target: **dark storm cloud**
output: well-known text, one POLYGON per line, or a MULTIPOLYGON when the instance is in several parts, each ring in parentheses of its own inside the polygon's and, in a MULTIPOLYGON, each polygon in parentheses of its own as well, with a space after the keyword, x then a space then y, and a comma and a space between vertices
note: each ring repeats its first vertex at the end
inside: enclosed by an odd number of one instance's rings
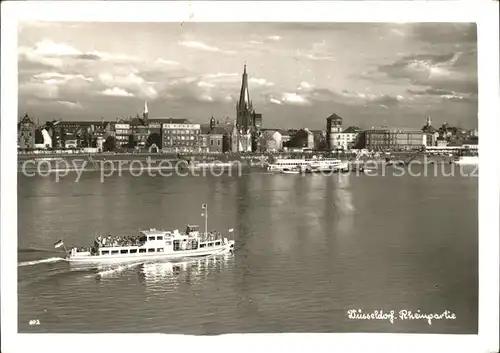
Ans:
POLYGON ((77 59, 88 60, 99 60, 102 58, 99 55, 87 53, 86 53, 75 56, 77 59))
POLYGON ((446 43, 458 44, 465 43, 475 44, 477 41, 477 25, 474 23, 420 23, 411 25, 411 32, 416 39, 433 44, 446 43))
POLYGON ((415 90, 409 89, 407 90, 410 94, 419 96, 424 95, 438 96, 447 95, 452 95, 455 93, 454 92, 447 90, 431 88, 426 88, 428 89, 420 90, 415 90))
POLYGON ((465 93, 477 93, 478 88, 477 77, 477 52, 474 50, 467 52, 461 52, 441 54, 417 54, 404 57, 391 64, 378 66, 377 71, 386 74, 389 78, 409 80, 412 85, 423 86, 427 86, 437 90, 450 90, 465 93))
POLYGON ((385 106, 390 107, 396 106, 400 104, 400 101, 395 97, 387 95, 383 95, 382 97, 376 98, 371 103, 383 105, 385 106))

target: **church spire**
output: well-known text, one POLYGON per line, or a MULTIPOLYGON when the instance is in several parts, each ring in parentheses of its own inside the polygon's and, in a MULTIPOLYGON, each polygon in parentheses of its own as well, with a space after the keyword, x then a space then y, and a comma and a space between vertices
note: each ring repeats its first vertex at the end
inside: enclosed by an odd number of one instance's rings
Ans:
POLYGON ((238 103, 238 108, 242 110, 245 109, 251 109, 251 105, 248 87, 248 81, 246 68, 246 64, 244 64, 244 71, 242 77, 242 83, 239 100, 238 103))
POLYGON ((143 118, 146 120, 148 119, 148 109, 147 102, 145 99, 144 106, 143 118))

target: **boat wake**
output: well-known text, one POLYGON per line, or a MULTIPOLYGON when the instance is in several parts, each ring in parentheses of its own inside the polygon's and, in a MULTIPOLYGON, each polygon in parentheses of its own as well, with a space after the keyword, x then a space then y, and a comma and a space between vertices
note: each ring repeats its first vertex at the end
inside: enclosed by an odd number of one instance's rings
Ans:
POLYGON ((23 249, 18 249, 18 253, 35 253, 39 252, 50 253, 54 253, 54 250, 52 249, 34 248, 21 248, 23 249))
POLYGON ((142 262, 137 262, 139 263, 135 263, 124 265, 120 265, 116 267, 103 270, 101 270, 94 276, 98 278, 103 278, 118 274, 119 273, 123 271, 140 265, 144 263, 142 262))
POLYGON ((29 266, 41 264, 46 263, 52 263, 62 261, 66 261, 66 259, 65 258, 57 257, 51 257, 53 258, 48 258, 44 259, 29 261, 20 262, 18 265, 20 267, 25 266, 29 266))

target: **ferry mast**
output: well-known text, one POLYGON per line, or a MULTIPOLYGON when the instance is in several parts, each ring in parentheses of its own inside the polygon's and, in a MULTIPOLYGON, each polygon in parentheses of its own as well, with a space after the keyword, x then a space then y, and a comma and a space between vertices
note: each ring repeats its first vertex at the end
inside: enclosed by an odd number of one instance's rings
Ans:
POLYGON ((202 207, 203 212, 204 210, 205 222, 205 237, 208 233, 208 208, 207 204, 203 204, 202 207))

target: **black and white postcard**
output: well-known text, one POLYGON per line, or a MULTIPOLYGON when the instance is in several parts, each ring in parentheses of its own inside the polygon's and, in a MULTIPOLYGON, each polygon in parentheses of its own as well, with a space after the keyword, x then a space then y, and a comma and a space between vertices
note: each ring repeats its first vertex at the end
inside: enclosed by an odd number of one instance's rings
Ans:
POLYGON ((2 15, 2 239, 2 352, 55 351, 112 351, 285 350, 338 351, 493 352, 498 350, 498 286, 499 176, 497 134, 499 127, 498 7, 489 1, 401 2, 29 2, 4 4, 2 15))

